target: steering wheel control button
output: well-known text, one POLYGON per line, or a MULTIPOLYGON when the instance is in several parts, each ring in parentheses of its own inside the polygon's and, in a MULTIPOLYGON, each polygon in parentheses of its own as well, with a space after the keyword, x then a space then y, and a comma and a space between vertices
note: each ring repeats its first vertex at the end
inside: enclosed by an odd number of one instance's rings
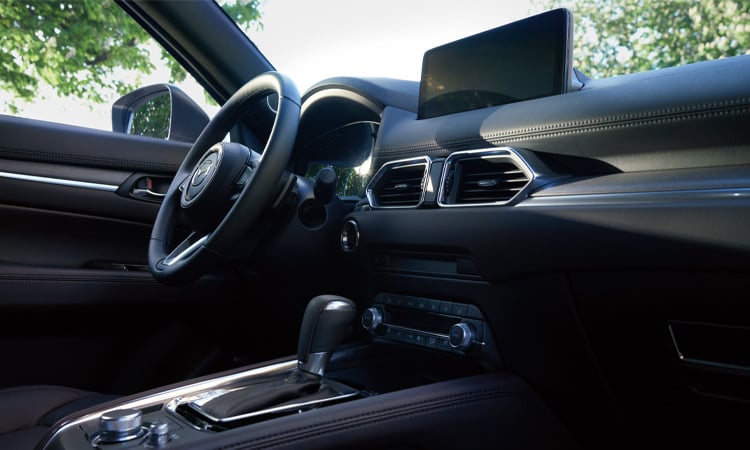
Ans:
POLYGON ((121 443, 145 436, 149 430, 142 425, 142 413, 140 410, 128 409, 120 409, 107 412, 102 414, 99 419, 99 431, 92 436, 91 445, 96 446, 100 444, 114 444, 121 443))
POLYGON ((449 344, 453 348, 463 352, 469 351, 473 346, 476 340, 476 332, 474 326, 465 322, 461 322, 451 326, 448 336, 449 344))

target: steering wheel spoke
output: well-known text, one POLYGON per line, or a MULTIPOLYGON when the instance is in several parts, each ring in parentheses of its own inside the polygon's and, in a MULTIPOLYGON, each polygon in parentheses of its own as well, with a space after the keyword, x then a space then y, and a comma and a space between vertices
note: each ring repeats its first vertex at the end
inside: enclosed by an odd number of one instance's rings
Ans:
POLYGON ((162 262, 161 264, 165 266, 171 266, 178 263, 180 261, 190 257, 197 250, 209 239, 209 235, 193 232, 174 249, 170 253, 162 262))

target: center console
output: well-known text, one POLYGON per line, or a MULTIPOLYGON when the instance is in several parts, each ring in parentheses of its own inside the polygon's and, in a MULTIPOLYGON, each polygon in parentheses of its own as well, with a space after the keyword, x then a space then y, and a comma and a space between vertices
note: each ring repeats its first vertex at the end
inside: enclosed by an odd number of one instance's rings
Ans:
POLYGON ((299 448, 339 448, 388 447, 453 448, 461 446, 494 448, 507 438, 525 448, 576 448, 570 436, 536 394, 519 377, 498 370, 456 370, 455 357, 477 362, 490 359, 495 352, 489 329, 480 311, 470 304, 381 293, 361 317, 374 342, 337 350, 333 377, 327 369, 333 352, 346 335, 356 314, 354 304, 345 298, 329 295, 316 297, 308 304, 301 327, 297 359, 280 360, 189 381, 92 407, 57 423, 38 446, 39 450, 88 449, 122 449, 299 448), (439 366, 455 370, 452 376, 418 380, 417 372, 422 369, 434 376, 439 366), (414 351, 429 353, 434 359, 414 358, 414 351), (382 390, 389 377, 394 383, 382 390), (365 361, 366 369, 356 364, 365 361))

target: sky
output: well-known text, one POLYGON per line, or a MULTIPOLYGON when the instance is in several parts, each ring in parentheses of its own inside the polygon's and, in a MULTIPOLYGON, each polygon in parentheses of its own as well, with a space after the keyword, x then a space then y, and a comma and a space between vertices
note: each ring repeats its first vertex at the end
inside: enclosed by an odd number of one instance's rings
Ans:
MULTIPOLYGON (((250 37, 278 70, 290 76, 302 92, 316 82, 332 76, 377 76, 417 80, 420 76, 423 53, 431 48, 517 20, 539 11, 533 11, 529 0, 379 0, 375 1, 353 0, 262 0, 260 5, 262 28, 249 30, 250 37)), ((72 98, 57 98, 51 88, 42 86, 40 90, 46 101, 21 104, 20 116, 84 126, 111 131, 111 104, 92 105, 85 101, 72 98)), ((179 85, 212 116, 218 108, 205 104, 202 88, 191 79, 179 85)), ((169 74, 165 66, 150 74, 141 76, 141 85, 167 82, 169 74)), ((158 50, 151 53, 159 56, 158 50)))

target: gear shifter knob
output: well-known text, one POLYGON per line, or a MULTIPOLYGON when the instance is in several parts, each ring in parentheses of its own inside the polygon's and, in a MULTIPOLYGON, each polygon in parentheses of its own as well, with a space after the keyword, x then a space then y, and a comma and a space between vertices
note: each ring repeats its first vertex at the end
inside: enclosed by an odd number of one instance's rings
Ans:
POLYGON ((343 297, 332 295, 322 295, 311 299, 305 311, 301 327, 298 348, 298 368, 302 371, 322 376, 332 353, 351 330, 351 323, 356 314, 356 307, 352 301, 343 297))

